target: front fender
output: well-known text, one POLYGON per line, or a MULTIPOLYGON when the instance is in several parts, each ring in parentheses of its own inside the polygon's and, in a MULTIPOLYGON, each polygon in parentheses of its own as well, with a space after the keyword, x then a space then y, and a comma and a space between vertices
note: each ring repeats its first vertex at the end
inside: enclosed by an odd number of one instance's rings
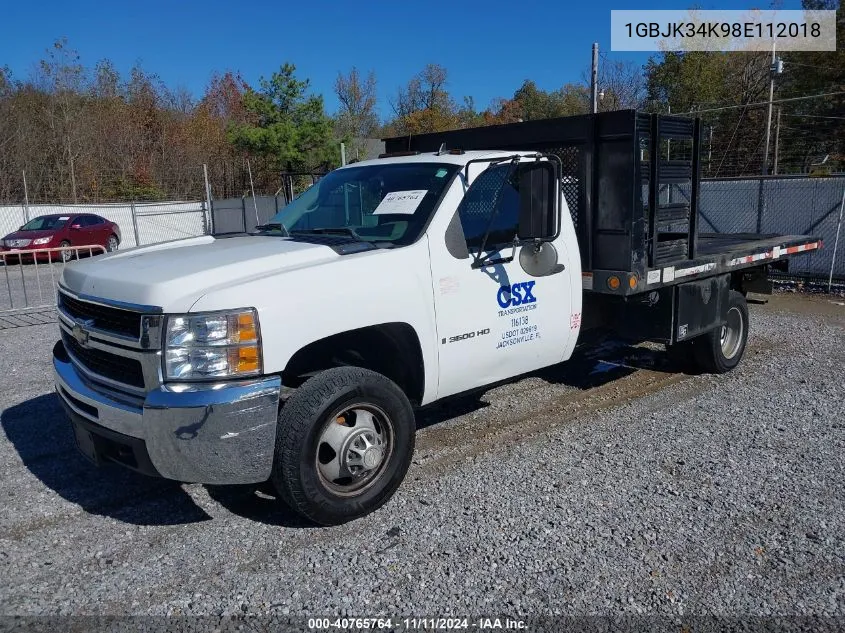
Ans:
POLYGON ((297 351, 312 343, 336 334, 370 326, 393 322, 406 323, 414 329, 420 342, 425 370, 425 389, 423 403, 433 399, 437 380, 437 352, 431 276, 425 237, 413 245, 389 250, 372 251, 344 256, 335 260, 255 280, 208 293, 192 307, 192 312, 228 309, 243 306, 251 306, 257 309, 261 328, 263 360, 265 373, 281 373, 297 351))

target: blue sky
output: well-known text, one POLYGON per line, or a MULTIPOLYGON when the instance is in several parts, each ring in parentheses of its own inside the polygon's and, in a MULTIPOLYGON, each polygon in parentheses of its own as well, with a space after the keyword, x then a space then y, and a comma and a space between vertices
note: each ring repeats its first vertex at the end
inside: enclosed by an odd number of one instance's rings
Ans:
MULTIPOLYGON (((255 85, 259 76, 272 74, 285 60, 296 64, 298 76, 310 79, 313 91, 324 95, 329 113, 338 107, 332 89, 337 73, 356 66, 363 71, 374 70, 378 80, 380 113, 383 118, 391 113, 389 102, 396 90, 427 63, 439 63, 449 69, 449 89, 459 101, 464 95, 474 96, 476 107, 483 108, 495 97, 509 97, 525 78, 532 78, 542 89, 554 89, 568 82, 578 81, 589 64, 593 40, 610 59, 630 59, 645 64, 648 54, 610 53, 610 9, 672 9, 697 5, 703 9, 730 9, 769 8, 770 1, 752 3, 733 0, 711 0, 627 2, 620 0, 522 2, 425 2, 366 0, 355 2, 242 2, 211 0, 200 2, 148 0, 144 2, 77 0, 10 1, 2 11, 0 26, 0 66, 8 65, 16 77, 25 77, 55 39, 65 35, 87 65, 92 66, 100 59, 109 57, 123 74, 137 61, 171 87, 182 86, 199 97, 214 71, 238 70, 247 81, 255 85)), ((783 0, 778 8, 800 9, 800 0, 783 0)))

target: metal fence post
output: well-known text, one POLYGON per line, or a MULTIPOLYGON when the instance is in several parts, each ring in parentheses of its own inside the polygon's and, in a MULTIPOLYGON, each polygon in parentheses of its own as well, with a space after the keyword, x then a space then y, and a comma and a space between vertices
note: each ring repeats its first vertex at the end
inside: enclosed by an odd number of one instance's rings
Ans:
POLYGON ((206 204, 208 211, 208 220, 206 225, 208 228, 208 234, 214 234, 214 220, 211 189, 208 176, 207 164, 203 164, 204 186, 205 188, 206 204))
POLYGON ((757 212, 757 216, 756 231, 758 234, 762 232, 762 219, 764 207, 764 180, 761 176, 758 181, 759 182, 758 197, 757 212))
POLYGON ((136 247, 141 246, 140 242, 137 215, 136 209, 134 201, 130 201, 130 208, 133 226, 135 239, 136 243, 136 247))
POLYGON ((202 231, 204 235, 209 234, 207 213, 208 213, 206 202, 204 199, 201 203, 202 217, 202 231))
POLYGON ((25 170, 22 170, 23 181, 24 195, 24 223, 29 222, 30 218, 29 206, 28 195, 28 190, 25 170))
POLYGON ((828 285, 828 294, 830 294, 832 285, 832 281, 838 246, 840 232, 843 216, 843 208, 845 208, 845 187, 843 187, 842 200, 841 198, 836 234, 832 256, 831 266, 828 285))

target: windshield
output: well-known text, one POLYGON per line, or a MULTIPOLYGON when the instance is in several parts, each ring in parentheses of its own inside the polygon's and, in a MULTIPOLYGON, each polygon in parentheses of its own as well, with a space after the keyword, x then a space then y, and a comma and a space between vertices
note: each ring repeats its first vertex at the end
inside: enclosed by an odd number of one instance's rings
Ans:
POLYGON ((31 220, 21 227, 20 231, 30 231, 51 230, 61 228, 69 220, 69 216, 42 216, 31 220))
POLYGON ((274 216, 266 226, 266 230, 284 230, 293 237, 309 233, 337 233, 365 241, 411 244, 421 233, 445 187, 460 166, 452 164, 438 163, 387 163, 340 169, 329 173, 274 216), (281 229, 272 225, 281 225, 281 229))

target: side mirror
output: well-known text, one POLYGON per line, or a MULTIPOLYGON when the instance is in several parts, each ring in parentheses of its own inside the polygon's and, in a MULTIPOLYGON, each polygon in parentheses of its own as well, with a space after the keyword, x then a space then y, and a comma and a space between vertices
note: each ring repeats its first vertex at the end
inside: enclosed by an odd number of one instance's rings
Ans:
POLYGON ((79 224, 72 224, 70 227, 70 229, 80 229, 81 227, 81 225, 79 224))
POLYGON ((558 235, 558 185, 555 164, 550 161, 539 161, 520 165, 518 169, 520 201, 519 218, 517 235, 520 240, 552 241, 558 235))

